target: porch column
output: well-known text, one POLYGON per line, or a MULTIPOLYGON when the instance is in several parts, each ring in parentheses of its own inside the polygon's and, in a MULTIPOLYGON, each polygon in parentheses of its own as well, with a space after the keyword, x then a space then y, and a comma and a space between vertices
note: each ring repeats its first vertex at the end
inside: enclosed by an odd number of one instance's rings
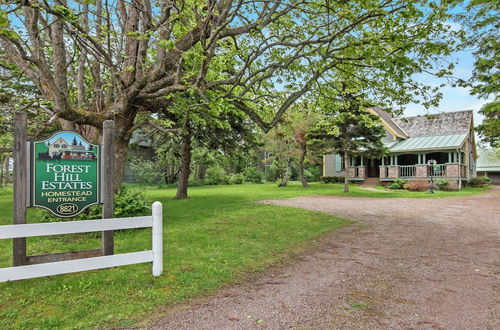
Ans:
POLYGON ((394 156, 395 162, 394 166, 395 165, 398 165, 398 155, 396 155, 394 156))
POLYGON ((361 156, 360 161, 360 166, 364 166, 364 158, 365 157, 361 156))
POLYGON ((384 166, 385 166, 385 156, 381 158, 381 165, 384 166))

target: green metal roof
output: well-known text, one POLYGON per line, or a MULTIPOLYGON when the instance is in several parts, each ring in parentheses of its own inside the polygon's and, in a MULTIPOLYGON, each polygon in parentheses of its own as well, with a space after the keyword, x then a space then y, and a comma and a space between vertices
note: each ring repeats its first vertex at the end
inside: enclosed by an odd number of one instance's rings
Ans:
POLYGON ((382 141, 385 147, 386 147, 390 149, 392 149, 390 148, 399 142, 395 140, 389 140, 383 139, 382 141))
POLYGON ((476 171, 487 171, 491 172, 498 171, 500 172, 500 152, 492 149, 480 149, 478 152, 478 157, 476 165, 476 171))
POLYGON ((405 152, 409 151, 432 150, 436 150, 455 149, 461 147, 466 138, 469 134, 464 133, 460 134, 453 134, 443 135, 427 136, 413 137, 403 140, 397 141, 397 143, 389 147, 390 152, 405 152))

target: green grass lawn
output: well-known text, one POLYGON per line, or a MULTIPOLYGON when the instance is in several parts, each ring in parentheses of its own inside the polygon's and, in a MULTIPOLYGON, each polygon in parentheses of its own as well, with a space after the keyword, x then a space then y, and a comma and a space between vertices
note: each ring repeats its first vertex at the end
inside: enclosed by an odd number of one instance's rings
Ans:
MULTIPOLYGON (((284 260, 293 253, 307 249, 309 242, 327 232, 346 225, 350 221, 319 213, 292 208, 255 204, 249 202, 264 199, 278 199, 315 194, 342 194, 342 185, 313 184, 307 190, 295 183, 281 189, 272 184, 258 185, 210 186, 190 188, 191 200, 171 200, 175 192, 175 188, 134 187, 143 191, 151 202, 157 200, 164 204, 164 274, 158 278, 151 277, 151 264, 143 264, 0 284, 0 328, 47 328, 54 327, 83 328, 103 326, 110 327, 130 326, 144 320, 159 307, 163 308, 191 297, 212 292, 218 288, 263 270, 270 265, 284 260)), ((99 241, 94 234, 28 238, 28 254, 32 255, 100 247, 99 241)), ((353 185, 349 196, 379 197, 432 198, 469 195, 481 192, 487 188, 466 188, 459 192, 438 192, 432 195, 402 191, 379 192, 363 190, 353 185)), ((147 250, 151 248, 151 229, 119 231, 115 239, 117 253, 147 250)), ((0 225, 11 224, 12 195, 8 192, 0 195, 0 225)), ((10 267, 12 262, 11 240, 0 240, 0 267, 10 267)), ((28 222, 33 223, 40 219, 42 210, 30 209, 28 213, 28 222)))

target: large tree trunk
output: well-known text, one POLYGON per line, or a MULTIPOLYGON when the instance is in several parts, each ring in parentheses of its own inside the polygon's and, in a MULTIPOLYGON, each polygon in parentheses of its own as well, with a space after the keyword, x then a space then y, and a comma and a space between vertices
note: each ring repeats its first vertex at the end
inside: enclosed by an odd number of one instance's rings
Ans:
POLYGON ((113 188, 113 192, 116 194, 119 190, 121 186, 123 178, 124 172, 124 167, 127 154, 128 153, 129 139, 126 140, 115 138, 115 153, 114 151, 115 159, 114 177, 113 188))
POLYGON ((189 124, 186 119, 185 128, 181 138, 181 149, 182 154, 181 159, 181 165, 179 179, 178 183, 177 192, 173 199, 183 199, 188 198, 187 192, 188 190, 188 181, 191 171, 190 167, 191 163, 191 134, 189 124))
POLYGON ((344 185, 344 193, 350 192, 349 191, 349 182, 348 178, 349 160, 349 155, 347 151, 344 151, 344 166, 345 170, 344 185))
POLYGON ((301 153, 298 162, 298 171, 299 179, 305 189, 306 187, 307 189, 308 185, 307 181, 304 175, 304 162, 307 152, 307 146, 306 144, 302 144, 300 145, 301 149, 301 153))

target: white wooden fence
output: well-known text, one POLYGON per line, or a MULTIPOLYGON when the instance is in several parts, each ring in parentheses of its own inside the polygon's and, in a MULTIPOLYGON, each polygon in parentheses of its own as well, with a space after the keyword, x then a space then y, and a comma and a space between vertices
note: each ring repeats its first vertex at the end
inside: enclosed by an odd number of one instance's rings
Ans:
POLYGON ((21 224, 0 226, 0 239, 5 239, 66 234, 115 230, 152 227, 152 250, 113 255, 46 263, 5 268, 0 268, 0 282, 10 281, 33 278, 105 268, 147 262, 152 262, 152 276, 160 276, 163 270, 162 203, 154 202, 152 206, 152 216, 107 219, 35 224, 21 224))

